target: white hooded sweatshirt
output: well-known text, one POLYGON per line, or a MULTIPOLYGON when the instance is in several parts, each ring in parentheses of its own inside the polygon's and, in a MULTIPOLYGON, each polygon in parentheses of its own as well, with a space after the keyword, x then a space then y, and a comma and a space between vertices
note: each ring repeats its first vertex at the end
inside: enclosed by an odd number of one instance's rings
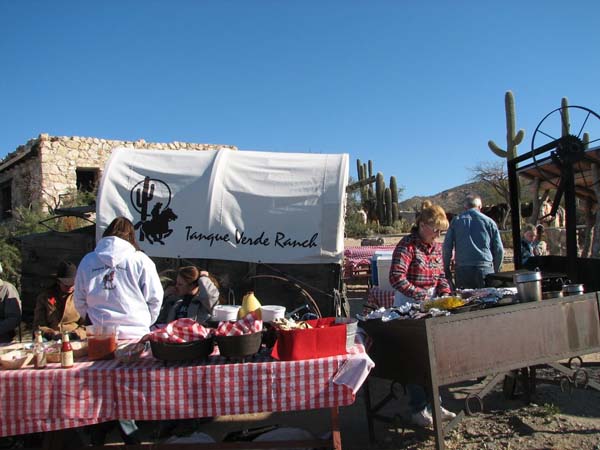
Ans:
POLYGON ((94 251, 87 254, 82 260, 78 268, 75 282, 74 299, 75 306, 82 318, 88 315, 93 325, 118 325, 118 339, 132 339, 144 336, 157 318, 162 304, 163 290, 154 262, 142 252, 137 250, 127 241, 114 236, 101 238, 94 251))

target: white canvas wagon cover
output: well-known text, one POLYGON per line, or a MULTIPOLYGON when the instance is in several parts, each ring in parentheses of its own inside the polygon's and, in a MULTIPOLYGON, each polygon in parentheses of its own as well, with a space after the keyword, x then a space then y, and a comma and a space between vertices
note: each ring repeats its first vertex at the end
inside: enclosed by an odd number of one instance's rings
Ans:
POLYGON ((255 262, 299 264, 326 263, 341 263, 343 253, 344 207, 345 188, 348 181, 348 154, 311 154, 224 150, 212 151, 171 151, 144 149, 116 148, 107 162, 99 189, 97 204, 97 239, 116 216, 126 216, 136 226, 136 236, 142 249, 150 256, 178 258, 200 258, 255 262))

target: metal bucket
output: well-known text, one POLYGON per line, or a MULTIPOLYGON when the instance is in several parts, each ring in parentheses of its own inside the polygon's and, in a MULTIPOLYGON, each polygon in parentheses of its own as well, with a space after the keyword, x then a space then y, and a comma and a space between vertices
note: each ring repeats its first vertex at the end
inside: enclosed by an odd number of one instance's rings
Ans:
POLYGON ((514 282, 517 288, 518 295, 521 302, 525 302, 542 301, 542 274, 536 271, 534 272, 528 272, 518 273, 514 275, 514 282))

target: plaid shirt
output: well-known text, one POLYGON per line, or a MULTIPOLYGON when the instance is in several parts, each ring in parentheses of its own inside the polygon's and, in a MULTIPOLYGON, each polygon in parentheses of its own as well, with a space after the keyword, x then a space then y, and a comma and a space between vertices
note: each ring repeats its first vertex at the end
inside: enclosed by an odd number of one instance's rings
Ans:
POLYGON ((451 290, 448 282, 444 276, 442 254, 442 247, 440 243, 427 244, 422 241, 417 232, 413 232, 401 240, 396 247, 393 254, 389 278, 392 286, 403 294, 418 301, 426 300, 428 289, 435 288, 435 295, 449 294, 451 290))

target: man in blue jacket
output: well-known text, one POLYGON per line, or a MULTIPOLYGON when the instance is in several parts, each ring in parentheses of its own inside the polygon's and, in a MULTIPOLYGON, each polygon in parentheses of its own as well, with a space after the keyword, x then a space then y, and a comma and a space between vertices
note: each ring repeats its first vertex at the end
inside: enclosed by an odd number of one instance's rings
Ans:
POLYGON ((502 263, 504 252, 499 230, 496 223, 492 219, 481 213, 482 202, 478 195, 470 194, 466 197, 464 205, 465 211, 453 219, 445 237, 443 248, 443 256, 444 268, 447 279, 452 283, 451 262, 454 249, 455 273, 454 288, 481 288, 485 286, 485 278, 487 274, 499 271, 502 263))

